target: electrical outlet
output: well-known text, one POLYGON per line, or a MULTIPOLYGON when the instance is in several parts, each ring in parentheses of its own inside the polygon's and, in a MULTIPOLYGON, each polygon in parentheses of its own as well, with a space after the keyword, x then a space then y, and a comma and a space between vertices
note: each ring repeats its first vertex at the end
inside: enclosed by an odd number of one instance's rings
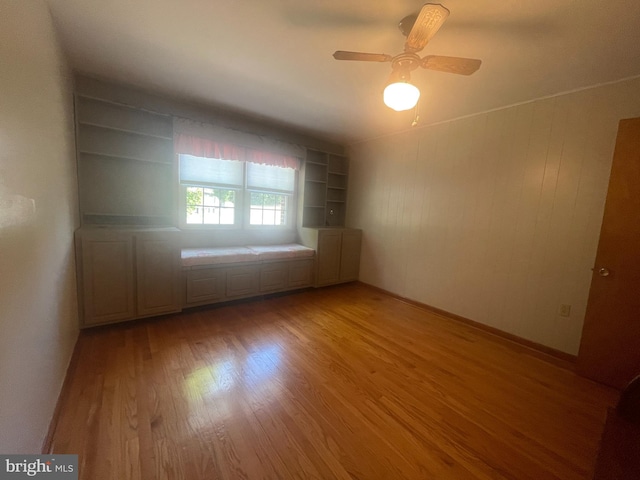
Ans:
POLYGON ((570 315, 571 309, 571 305, 565 304, 561 304, 558 311, 559 315, 563 317, 569 317, 570 315))

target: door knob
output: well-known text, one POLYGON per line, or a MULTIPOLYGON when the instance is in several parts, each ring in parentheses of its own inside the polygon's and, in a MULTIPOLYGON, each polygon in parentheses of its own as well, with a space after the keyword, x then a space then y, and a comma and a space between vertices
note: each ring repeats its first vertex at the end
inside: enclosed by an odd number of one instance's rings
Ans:
POLYGON ((610 275, 610 271, 606 268, 602 267, 603 268, 598 269, 598 275, 604 277, 606 277, 610 275))

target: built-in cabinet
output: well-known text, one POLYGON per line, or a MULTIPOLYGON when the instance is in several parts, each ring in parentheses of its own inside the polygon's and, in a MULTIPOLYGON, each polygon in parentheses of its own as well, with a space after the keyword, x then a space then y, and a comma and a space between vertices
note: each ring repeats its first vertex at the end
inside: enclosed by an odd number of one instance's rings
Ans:
POLYGON ((125 225, 174 225, 175 209, 172 193, 175 189, 173 159, 173 125, 171 116, 151 112, 121 104, 77 94, 75 98, 76 122, 76 144, 78 168, 79 201, 82 224, 125 225))
POLYGON ((81 327, 124 321, 142 317, 174 312, 181 310, 179 282, 180 276, 179 230, 173 228, 141 228, 85 227, 76 231, 76 253, 81 327))
POLYGON ((317 253, 315 259, 278 260, 180 270, 180 231, 175 228, 179 205, 175 197, 177 181, 173 144, 173 120, 171 116, 126 104, 126 96, 103 96, 105 89, 86 89, 86 80, 75 96, 76 141, 79 199, 82 228, 76 232, 76 250, 81 326, 85 327, 180 311, 182 307, 206 304, 307 287, 325 285, 358 279, 361 231, 344 228, 345 221, 349 165, 347 156, 309 149, 300 173, 297 222, 302 243, 315 249, 317 253))
POLYGON ((315 286, 322 286, 358 280, 359 274, 360 255, 361 249, 362 231, 358 229, 342 228, 338 227, 334 228, 324 227, 326 228, 301 228, 300 233, 303 244, 316 250, 316 261, 315 286))
POLYGON ((129 320, 137 318, 179 311, 181 307, 179 282, 180 272, 179 230, 169 226, 175 224, 173 141, 173 117, 118 103, 76 93, 75 106, 79 200, 82 228, 76 232, 76 254, 81 323, 83 327, 129 320))
POLYGON ((298 289, 312 286, 314 259, 275 260, 233 265, 199 266, 191 267, 184 270, 184 306, 190 306, 203 305, 272 293, 298 289))

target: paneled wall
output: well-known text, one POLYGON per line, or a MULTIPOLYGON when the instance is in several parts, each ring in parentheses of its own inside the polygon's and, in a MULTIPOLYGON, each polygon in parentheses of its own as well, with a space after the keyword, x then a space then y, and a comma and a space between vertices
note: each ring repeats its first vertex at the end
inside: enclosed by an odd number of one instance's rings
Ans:
MULTIPOLYGON (((618 121, 623 118, 640 116, 640 78, 553 97, 357 144, 351 147, 350 199, 347 224, 364 230, 360 281, 571 354, 577 354, 601 223, 618 121), (560 304, 571 305, 570 317, 559 316, 560 304)), ((423 105, 422 117, 428 119, 428 105, 423 105)))
POLYGON ((54 33, 47 5, 43 0, 0 0, 0 340, 0 453, 39 453, 47 432, 77 336, 78 327, 73 240, 73 232, 77 225, 77 187, 73 138, 71 79, 54 33))

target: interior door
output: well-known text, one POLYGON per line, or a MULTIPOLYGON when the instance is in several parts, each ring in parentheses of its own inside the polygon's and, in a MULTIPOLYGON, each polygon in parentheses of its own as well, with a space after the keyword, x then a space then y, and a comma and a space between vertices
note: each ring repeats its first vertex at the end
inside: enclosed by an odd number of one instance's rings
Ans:
POLYGON ((598 381, 619 388, 624 387, 631 379, 640 374, 640 118, 620 121, 603 220, 577 363, 578 373, 598 381))

